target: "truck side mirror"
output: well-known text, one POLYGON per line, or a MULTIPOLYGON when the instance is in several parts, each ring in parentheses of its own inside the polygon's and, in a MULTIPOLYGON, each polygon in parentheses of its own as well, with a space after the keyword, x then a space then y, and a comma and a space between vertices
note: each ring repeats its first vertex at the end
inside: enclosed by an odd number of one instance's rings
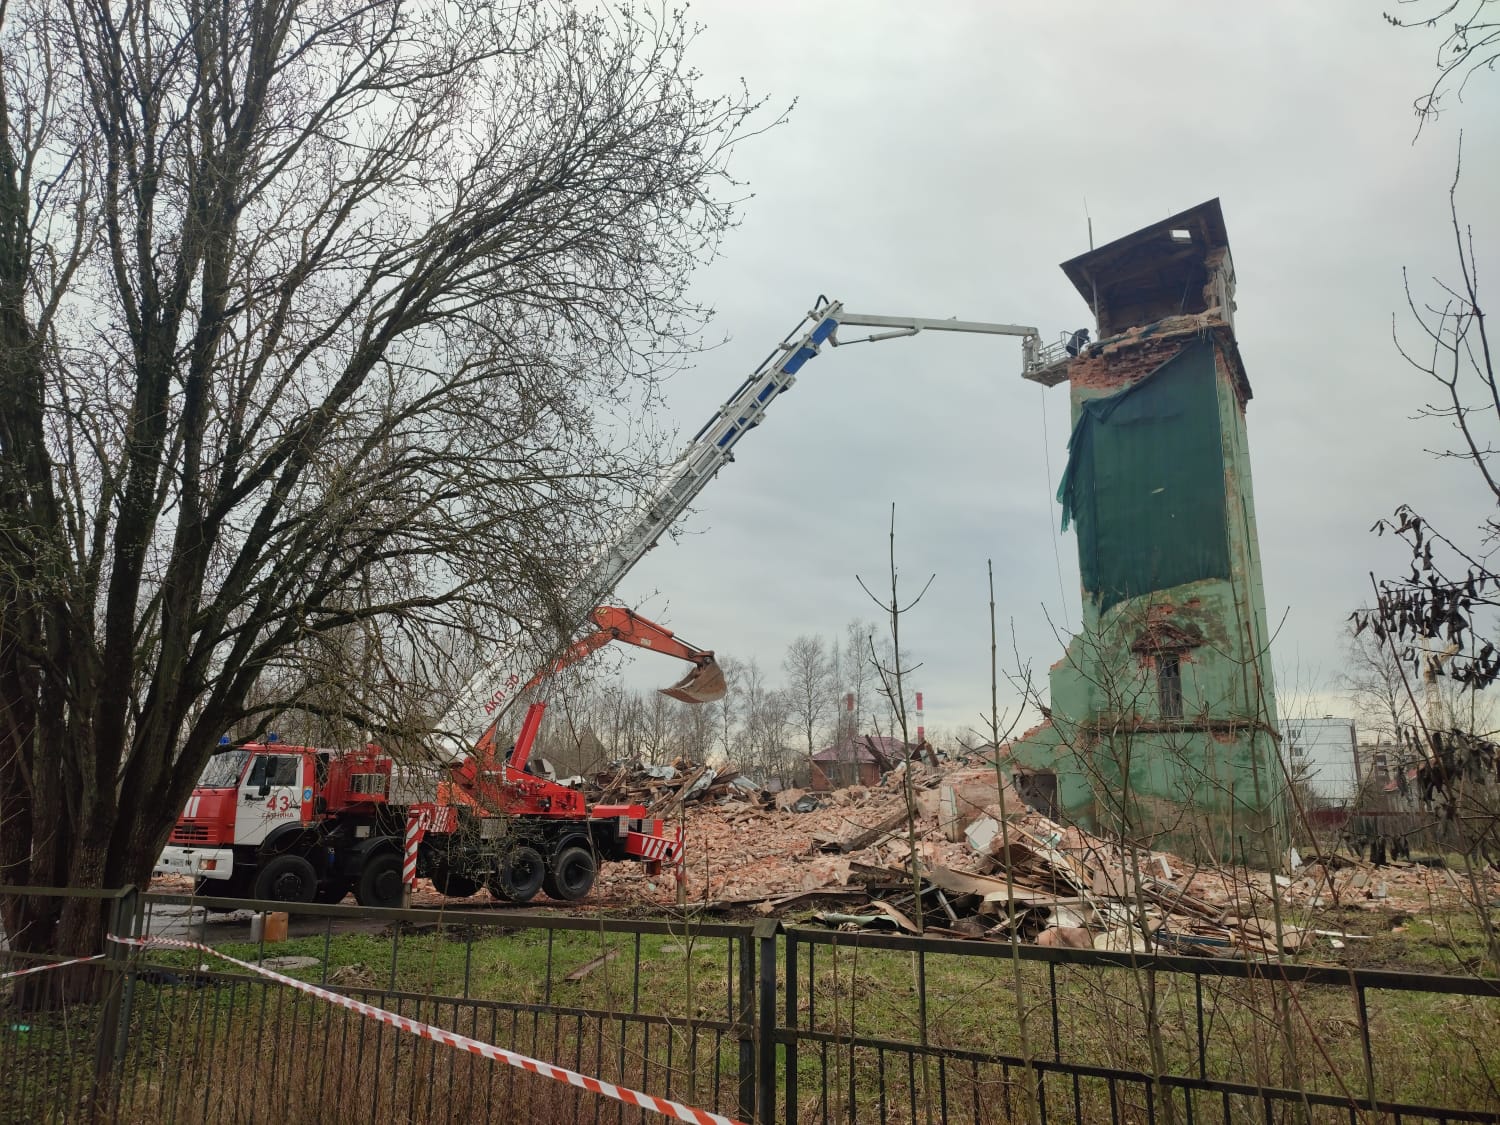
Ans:
POLYGON ((271 785, 269 780, 264 780, 260 783, 258 792, 260 797, 268 797, 271 791, 271 785))

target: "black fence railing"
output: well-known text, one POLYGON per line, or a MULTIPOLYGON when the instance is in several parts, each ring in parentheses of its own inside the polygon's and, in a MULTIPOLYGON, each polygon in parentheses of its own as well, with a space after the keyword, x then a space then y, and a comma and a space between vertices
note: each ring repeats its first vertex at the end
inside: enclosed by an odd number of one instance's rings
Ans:
POLYGON ((790 928, 785 932, 784 1009, 775 1036, 784 1047, 783 1121, 1038 1121, 1047 1122, 1500 1121, 1500 1039, 1487 1030, 1500 1025, 1500 982, 1489 979, 1225 959, 1055 949, 790 928))
MULTIPOLYGON (((497 908, 383 910, 325 906, 297 907, 286 942, 252 941, 248 904, 126 891, 97 899, 101 931, 186 938, 415 1020, 596 1077, 741 1120, 801 1122, 1500 1122, 1500 983, 1486 978, 1009 945, 691 920, 599 919, 497 908)), ((429 1041, 196 950, 110 946, 102 959, 4 981, 0 991, 0 1120, 370 1122, 657 1121, 655 1114, 429 1041)), ((48 963, 16 951, 16 935, 6 935, 0 973, 48 963)))

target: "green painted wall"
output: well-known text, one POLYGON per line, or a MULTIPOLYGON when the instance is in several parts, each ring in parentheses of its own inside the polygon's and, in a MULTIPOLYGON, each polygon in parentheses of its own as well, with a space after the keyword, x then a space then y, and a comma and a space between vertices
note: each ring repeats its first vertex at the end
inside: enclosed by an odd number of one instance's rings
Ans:
POLYGON ((1247 386, 1228 327, 1205 330, 1200 321, 1173 337, 1155 325, 1149 351, 1124 344, 1078 365, 1070 381, 1074 437, 1061 497, 1076 529, 1083 587, 1081 628, 1049 675, 1051 718, 1009 747, 1013 766, 1057 772, 1059 803, 1066 818, 1089 827, 1146 838, 1180 853, 1268 862, 1282 850, 1281 779, 1273 737, 1277 721, 1241 388, 1247 386), (1158 693, 1158 662, 1175 656, 1181 671, 1182 717, 1164 715, 1158 693))

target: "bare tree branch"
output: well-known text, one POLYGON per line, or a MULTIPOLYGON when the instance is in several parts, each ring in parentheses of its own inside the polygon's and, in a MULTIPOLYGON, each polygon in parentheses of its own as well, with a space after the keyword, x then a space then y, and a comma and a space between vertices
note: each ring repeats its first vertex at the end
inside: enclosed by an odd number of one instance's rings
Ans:
MULTIPOLYGON (((664 8, 596 10, 567 2, 437 9, 408 0, 260 0, 113 6, 98 0, 21 0, 0 14, 0 452, 0 871, 5 881, 98 886, 144 881, 175 814, 222 733, 247 734, 298 707, 347 732, 430 728, 444 692, 518 622, 536 639, 554 626, 547 608, 658 468, 659 447, 621 439, 616 419, 650 414, 660 381, 691 351, 709 312, 688 298, 688 280, 733 223, 739 187, 726 168, 734 144, 779 120, 746 95, 702 96, 686 58, 696 31, 664 8)), ((82 917, 33 928, 66 946, 84 942, 82 917)))

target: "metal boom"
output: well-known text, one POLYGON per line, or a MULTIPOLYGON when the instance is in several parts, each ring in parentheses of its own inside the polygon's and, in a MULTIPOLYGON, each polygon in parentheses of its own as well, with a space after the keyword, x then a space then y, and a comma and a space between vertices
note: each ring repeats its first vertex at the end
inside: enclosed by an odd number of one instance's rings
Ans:
MULTIPOLYGON (((583 626, 592 612, 674 524, 703 489, 733 457, 733 449, 744 435, 759 424, 772 402, 793 385, 801 368, 819 353, 824 343, 834 346, 914 335, 925 330, 1020 336, 1023 343, 1023 370, 1030 371, 1048 361, 1037 329, 1011 324, 845 313, 841 302, 821 298, 696 434, 663 475, 661 482, 614 541, 597 556, 562 601, 563 619, 583 626), (841 326, 886 328, 892 330, 857 340, 839 341, 835 335, 841 326)), ((499 661, 476 676, 464 693, 466 699, 477 692, 484 704, 483 725, 488 727, 512 700, 505 697, 529 676, 513 674, 498 691, 494 690, 505 669, 499 661)))

